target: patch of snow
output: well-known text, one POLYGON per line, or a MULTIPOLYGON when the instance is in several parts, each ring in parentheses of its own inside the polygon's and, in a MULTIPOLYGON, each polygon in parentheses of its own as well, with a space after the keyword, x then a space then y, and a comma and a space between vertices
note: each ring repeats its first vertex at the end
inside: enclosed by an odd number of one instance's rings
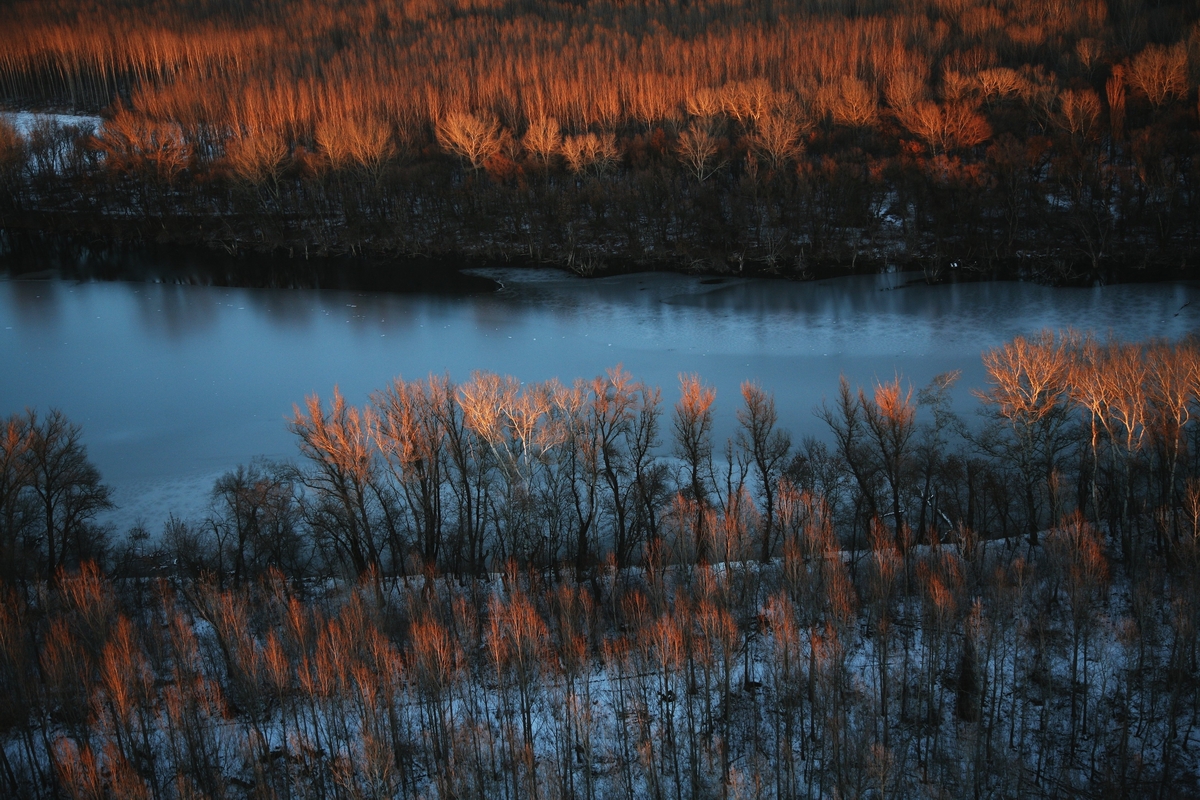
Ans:
POLYGON ((75 126, 83 128, 92 134, 98 129, 101 123, 101 118, 97 115, 83 115, 43 112, 20 111, 22 112, 0 112, 0 116, 7 122, 14 126, 18 133, 27 138, 37 126, 48 122, 62 126, 75 126))

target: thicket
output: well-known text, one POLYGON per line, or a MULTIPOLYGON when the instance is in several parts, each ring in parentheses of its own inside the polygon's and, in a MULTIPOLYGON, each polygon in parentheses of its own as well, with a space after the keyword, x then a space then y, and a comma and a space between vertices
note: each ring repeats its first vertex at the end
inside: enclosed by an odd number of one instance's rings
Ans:
POLYGON ((310 397, 290 421, 303 455, 298 464, 244 466, 218 479, 205 520, 171 520, 159 541, 138 529, 115 545, 95 525, 74 529, 87 546, 56 559, 41 488, 52 482, 38 443, 56 429, 75 472, 87 462, 77 431, 57 414, 11 416, 0 455, 6 567, 0 606, 0 784, 11 797, 573 797, 1194 796, 1198 787, 1195 732, 1200 715, 1200 465, 1197 461, 1200 348, 1194 341, 1130 343, 1051 333, 1018 338, 983 355, 990 382, 978 394, 983 421, 964 426, 949 406, 950 374, 915 393, 899 379, 857 391, 846 383, 821 410, 831 438, 794 443, 778 424, 769 393, 743 385, 737 432, 720 453, 712 439, 713 390, 685 375, 675 407, 620 370, 566 387, 478 375, 459 387, 444 379, 397 381, 362 407, 310 397))
POLYGON ((1200 81, 1200 14, 1192 2, 988 0, 582 3, 518 0, 455 2, 93 2, 18 2, 0 9, 0 97, 12 107, 53 106, 103 111, 97 133, 43 123, 24 138, 0 124, 1 228, 55 230, 291 253, 487 254, 564 264, 585 273, 634 265, 803 275, 897 262, 919 264, 936 280, 954 269, 1059 281, 1181 273, 1194 265, 1200 230, 1197 85, 1200 81))

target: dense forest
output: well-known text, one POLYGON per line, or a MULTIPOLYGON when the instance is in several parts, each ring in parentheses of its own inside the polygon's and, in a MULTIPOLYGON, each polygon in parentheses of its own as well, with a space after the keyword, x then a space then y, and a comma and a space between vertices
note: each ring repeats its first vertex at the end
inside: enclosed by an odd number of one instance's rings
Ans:
POLYGON ((234 253, 397 257, 450 255, 560 264, 585 274, 627 269, 666 268, 804 277, 896 265, 924 269, 930 281, 971 276, 1017 276, 1057 283, 1192 275, 1200 239, 1200 8, 1188 0, 679 0, 563 2, 552 0, 295 0, 25 0, 0 7, 0 102, 11 108, 100 113, 98 129, 43 120, 24 132, 0 123, 0 253, 38 251, 68 240, 74 258, 119 241, 203 245, 234 253))
POLYGON ((81 431, 59 412, 12 414, 0 432, 0 785, 7 796, 88 798, 433 798, 1034 797, 1193 797, 1200 789, 1200 648, 1200 342, 1124 342, 1050 332, 1015 339, 983 355, 989 383, 976 391, 978 419, 961 419, 949 403, 952 373, 917 391, 900 378, 861 389, 844 382, 817 411, 830 435, 797 442, 778 424, 772 396, 751 382, 742 387, 735 434, 723 446, 712 439, 714 393, 698 376, 682 376, 675 404, 618 368, 592 380, 528 385, 493 374, 394 382, 358 408, 337 394, 298 405, 289 424, 300 449, 295 463, 243 465, 217 480, 204 518, 170 520, 160 535, 136 528, 119 540, 95 521, 110 495, 87 458, 81 431))

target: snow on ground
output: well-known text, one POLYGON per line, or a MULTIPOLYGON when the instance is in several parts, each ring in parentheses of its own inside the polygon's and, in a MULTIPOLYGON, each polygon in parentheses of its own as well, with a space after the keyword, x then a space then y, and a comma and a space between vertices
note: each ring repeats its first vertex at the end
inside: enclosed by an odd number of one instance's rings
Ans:
POLYGON ((33 130, 40 124, 48 122, 64 126, 76 126, 84 128, 93 133, 99 128, 102 119, 97 115, 83 115, 43 112, 19 111, 21 112, 0 112, 0 116, 7 122, 13 125, 22 136, 28 137, 33 130))

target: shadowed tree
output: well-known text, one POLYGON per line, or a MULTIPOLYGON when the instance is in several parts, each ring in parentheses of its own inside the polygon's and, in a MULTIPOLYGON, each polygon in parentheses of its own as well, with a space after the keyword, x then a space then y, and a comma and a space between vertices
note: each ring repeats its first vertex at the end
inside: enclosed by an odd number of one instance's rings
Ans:
MULTIPOLYGON (((869 520, 878 515, 877 489, 881 468, 870 445, 869 435, 862 409, 865 396, 856 396, 844 374, 840 379, 836 406, 830 407, 824 400, 814 413, 827 424, 834 437, 837 457, 852 479, 857 490, 854 497, 855 514, 856 520, 869 520)), ((821 448, 810 448, 817 452, 821 448)))
MULTIPOLYGON (((634 554, 644 539, 655 540, 659 537, 658 512, 669 493, 669 467, 654 454, 660 445, 659 427, 661 414, 661 389, 638 383, 631 391, 636 398, 634 416, 623 438, 623 447, 627 460, 624 466, 628 472, 627 505, 627 526, 623 529, 618 525, 615 552, 617 566, 625 566, 631 563, 634 554)), ((614 494, 620 487, 619 471, 609 464, 605 476, 614 494)), ((619 378, 615 374, 609 377, 615 382, 619 378)))
POLYGON ((737 413, 739 428, 737 435, 737 446, 748 455, 753 468, 763 514, 760 557, 764 564, 770 560, 775 542, 775 515, 778 484, 791 449, 791 438, 788 432, 776 427, 777 421, 774 398, 755 383, 743 382, 741 389, 744 405, 737 413))
POLYGON ((705 529, 705 512, 711 503, 711 488, 714 484, 712 460, 713 451, 712 436, 712 406, 715 399, 715 390, 702 384, 698 375, 684 375, 680 374, 681 396, 675 407, 673 422, 675 455, 681 460, 684 476, 680 482, 685 496, 695 505, 695 521, 696 557, 698 561, 708 559, 707 545, 708 535, 705 529))
POLYGON ((1070 725, 1071 747, 1074 748, 1080 721, 1085 732, 1088 727, 1088 706, 1089 683, 1088 676, 1089 646, 1098 616, 1098 608, 1103 608, 1103 591, 1108 579, 1108 568, 1100 535, 1076 512, 1063 526, 1052 531, 1048 537, 1047 554, 1051 568, 1057 570, 1069 616, 1071 639, 1071 700, 1070 725), (1080 687, 1080 668, 1084 676, 1080 687), (1080 694, 1083 699, 1082 705, 1078 702, 1080 694))
POLYGON ((52 576, 60 567, 77 565, 87 560, 98 560, 104 558, 108 531, 95 525, 95 515, 111 507, 109 488, 100 482, 100 474, 87 458, 86 448, 81 442, 81 428, 69 422, 61 411, 54 409, 40 422, 34 411, 27 412, 29 437, 25 458, 30 489, 37 502, 44 576, 52 576))
POLYGON ((915 449, 920 471, 920 511, 916 533, 920 540, 938 541, 939 516, 945 518, 938 501, 937 474, 945 467, 947 460, 947 432, 959 426, 961 422, 953 412, 950 391, 962 372, 955 370, 937 375, 929 384, 918 393, 917 403, 928 410, 933 418, 932 423, 921 426, 921 435, 915 449))
POLYGON ((297 576, 303 572, 306 564, 306 545, 300 530, 300 511, 288 471, 278 466, 253 462, 249 467, 239 466, 218 478, 211 492, 212 513, 207 524, 217 536, 220 560, 225 570, 232 570, 232 578, 235 586, 264 575, 273 567, 290 576, 297 576))
POLYGON ((0 186, 5 196, 0 201, 0 211, 5 210, 4 206, 17 200, 21 172, 28 156, 25 141, 7 120, 0 119, 0 186))
POLYGON ((28 416, 15 414, 0 423, 0 576, 9 580, 23 579, 31 564, 26 563, 26 548, 29 541, 35 511, 29 493, 31 465, 28 455, 31 435, 28 416))

